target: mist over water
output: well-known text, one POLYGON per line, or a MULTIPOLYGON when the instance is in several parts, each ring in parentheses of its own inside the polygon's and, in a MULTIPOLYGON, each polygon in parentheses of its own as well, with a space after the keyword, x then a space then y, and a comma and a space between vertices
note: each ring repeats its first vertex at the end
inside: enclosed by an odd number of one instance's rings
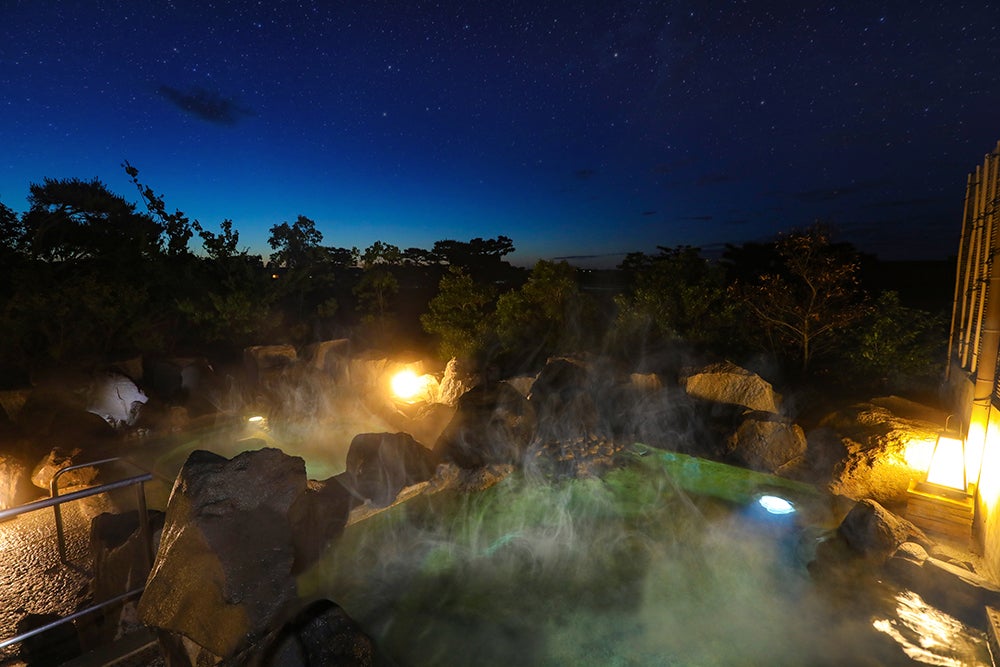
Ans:
MULTIPOLYGON (((802 513, 783 517, 766 517, 758 507, 685 493, 656 456, 624 457, 625 464, 601 477, 557 480, 529 461, 518 472, 488 490, 469 494, 450 491, 420 496, 347 528, 298 584, 303 598, 326 597, 338 603, 374 638, 380 651, 399 666, 472 665, 684 665, 971 665, 990 665, 983 634, 928 606, 914 594, 861 578, 855 587, 830 589, 811 578, 806 567, 826 526, 809 525, 802 513)), ((231 423, 177 436, 180 445, 159 454, 158 465, 175 475, 191 449, 208 449, 230 457, 246 449, 273 446, 306 459, 309 478, 325 479, 343 471, 350 440, 359 433, 408 431, 398 415, 358 398, 357 392, 302 385, 291 392, 286 386, 267 405, 267 429, 246 423, 252 406, 233 411, 231 423)), ((417 438, 430 447, 433 439, 417 438)))
POLYGON ((303 595, 326 595, 346 608, 399 665, 832 665, 989 664, 983 636, 917 601, 900 613, 899 594, 874 582, 859 581, 857 590, 830 591, 816 585, 807 573, 805 558, 816 533, 794 523, 763 525, 750 509, 678 493, 666 475, 647 468, 615 470, 605 478, 542 483, 519 474, 482 493, 471 495, 443 494, 415 500, 350 528, 324 561, 299 581, 303 595), (906 644, 920 645, 929 624, 951 639, 916 653, 906 644))

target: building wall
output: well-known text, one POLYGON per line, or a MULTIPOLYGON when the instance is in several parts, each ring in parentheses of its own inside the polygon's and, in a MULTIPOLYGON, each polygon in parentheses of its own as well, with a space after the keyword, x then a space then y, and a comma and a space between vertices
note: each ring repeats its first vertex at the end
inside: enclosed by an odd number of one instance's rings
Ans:
POLYGON ((968 178, 955 282, 955 296, 949 343, 950 366, 948 390, 956 414, 967 427, 966 440, 967 471, 970 482, 977 482, 974 533, 983 550, 984 559, 992 577, 1000 581, 1000 396, 997 367, 1000 356, 1000 142, 968 178))

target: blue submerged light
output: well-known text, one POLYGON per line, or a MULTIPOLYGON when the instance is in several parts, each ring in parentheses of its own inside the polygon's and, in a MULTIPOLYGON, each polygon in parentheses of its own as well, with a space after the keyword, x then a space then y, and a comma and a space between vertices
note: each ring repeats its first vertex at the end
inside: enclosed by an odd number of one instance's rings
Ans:
POLYGON ((794 513, 796 510, 795 506, 789 501, 780 497, 772 495, 763 495, 758 498, 758 503, 769 513, 775 515, 786 515, 794 513))

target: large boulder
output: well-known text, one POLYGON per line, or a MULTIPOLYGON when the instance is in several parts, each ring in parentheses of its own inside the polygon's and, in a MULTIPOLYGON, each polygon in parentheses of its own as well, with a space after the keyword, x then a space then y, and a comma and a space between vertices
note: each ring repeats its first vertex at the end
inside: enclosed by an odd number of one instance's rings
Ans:
MULTIPOLYGON (((317 515, 317 509, 302 506, 323 498, 323 494, 309 495, 303 460, 273 448, 242 453, 230 460, 205 451, 192 452, 176 480, 169 500, 160 546, 139 607, 140 620, 159 631, 164 652, 174 661, 167 664, 184 664, 184 655, 194 665, 199 660, 225 660, 258 644, 297 607, 295 571, 301 570, 308 555, 295 550, 309 541, 296 538, 296 530, 316 528, 300 524, 302 519, 317 515)), ((336 521, 331 529, 341 530, 343 523, 336 521)))
POLYGON ((533 405, 513 387, 504 382, 490 385, 481 385, 465 393, 459 400, 455 414, 434 445, 434 453, 438 461, 452 462, 464 468, 475 468, 496 463, 520 463, 527 448, 535 436, 537 421, 533 405))
POLYGON ((88 390, 87 411, 100 417, 114 428, 123 428, 134 425, 142 407, 149 399, 130 378, 118 373, 107 373, 94 379, 88 390))
POLYGON ((837 533, 853 550, 876 562, 882 563, 894 553, 901 544, 909 542, 930 546, 931 542, 922 531, 910 522, 891 513, 874 500, 866 499, 857 503, 843 520, 838 528, 837 533))
POLYGON ((559 358, 549 361, 542 369, 533 383, 528 398, 536 411, 539 438, 543 440, 573 440, 587 437, 598 431, 599 413, 592 389, 589 385, 589 375, 587 367, 575 360, 559 358))
POLYGON ((905 502, 907 489, 911 479, 921 477, 925 471, 912 467, 908 459, 908 449, 913 446, 922 446, 930 450, 944 422, 944 417, 936 411, 903 400, 890 397, 852 406, 824 418, 820 423, 819 433, 832 434, 843 446, 838 464, 834 466, 829 489, 833 493, 854 499, 871 498, 882 504, 894 505, 905 502))
POLYGON ((350 445, 346 459, 346 473, 354 491, 358 497, 368 500, 377 507, 385 507, 392 503, 401 489, 412 484, 429 480, 434 473, 434 458, 431 451, 417 442, 407 433, 368 433, 355 436, 350 445))
POLYGON ((771 384, 752 372, 727 361, 700 368, 686 370, 682 378, 682 384, 689 395, 695 398, 718 403, 741 406, 749 410, 776 413, 780 412, 781 396, 775 392, 771 384))
MULTIPOLYGON (((163 524, 163 512, 152 510, 148 511, 147 520, 150 533, 148 546, 141 530, 138 510, 122 513, 102 513, 91 519, 90 538, 90 551, 94 575, 91 585, 92 600, 96 603, 106 601, 142 587, 145 583, 163 524)), ((108 606, 89 616, 77 625, 90 646, 96 646, 118 639, 124 635, 141 629, 136 610, 137 597, 108 606)))
POLYGON ((798 425, 777 417, 774 413, 755 412, 747 415, 736 430, 727 441, 729 456, 745 466, 758 471, 772 473, 797 460, 806 453, 807 443, 803 429, 798 425))

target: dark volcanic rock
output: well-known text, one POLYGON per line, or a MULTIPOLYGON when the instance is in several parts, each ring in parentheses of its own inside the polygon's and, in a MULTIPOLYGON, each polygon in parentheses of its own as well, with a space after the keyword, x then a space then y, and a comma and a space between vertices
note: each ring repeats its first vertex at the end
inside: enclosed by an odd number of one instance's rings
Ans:
POLYGON ((374 664, 374 646, 372 641, 348 615, 336 604, 328 600, 317 600, 298 613, 289 623, 284 626, 261 656, 252 663, 265 667, 368 667, 374 664))
POLYGON ((189 641, 220 658, 229 658, 269 634, 296 599, 296 585, 292 573, 296 552, 288 513, 307 489, 304 461, 273 448, 243 453, 230 460, 205 451, 192 452, 176 480, 167 509, 166 520, 156 560, 138 609, 142 622, 161 631, 161 642, 169 655, 184 655, 183 645, 189 641), (167 634, 172 641, 162 641, 167 634))
POLYGON ((838 534, 855 551, 879 562, 883 562, 896 551, 899 546, 905 542, 914 542, 929 546, 930 542, 924 533, 910 522, 893 514, 874 501, 867 499, 857 503, 843 520, 838 529, 838 534))
MULTIPOLYGON (((149 552, 141 531, 138 510, 118 514, 102 513, 91 520, 90 549, 94 572, 91 591, 94 602, 102 602, 143 586, 149 573, 152 557, 156 550, 156 542, 164 520, 164 513, 153 510, 148 512, 150 539, 149 552)), ((95 645, 113 640, 122 635, 140 628, 136 612, 137 597, 100 610, 80 621, 91 643, 95 645)))
POLYGON ((570 440, 588 436, 596 432, 599 421, 598 408, 588 384, 588 369, 579 363, 561 358, 549 361, 543 368, 533 383, 528 397, 537 415, 539 438, 546 439, 570 440))
POLYGON ((406 486, 429 480, 434 472, 433 453, 415 441, 408 433, 370 433, 356 435, 350 445, 346 460, 346 472, 356 494, 361 498, 369 500, 376 506, 383 507, 391 504, 400 490, 406 486))
POLYGON ((476 387, 459 397, 456 413, 435 444, 434 453, 439 461, 452 462, 464 468, 475 468, 496 463, 520 463, 524 453, 534 437, 537 424, 535 410, 529 401, 508 383, 498 383, 493 385, 476 387))
MULTIPOLYGON (((70 466, 86 462, 90 458, 79 449, 67 450, 55 447, 44 459, 37 463, 31 474, 31 480, 34 485, 49 492, 52 480, 59 471, 70 466)), ((98 472, 96 468, 88 466, 67 472, 59 476, 59 487, 61 491, 73 486, 86 486, 92 484, 96 479, 98 472)))

